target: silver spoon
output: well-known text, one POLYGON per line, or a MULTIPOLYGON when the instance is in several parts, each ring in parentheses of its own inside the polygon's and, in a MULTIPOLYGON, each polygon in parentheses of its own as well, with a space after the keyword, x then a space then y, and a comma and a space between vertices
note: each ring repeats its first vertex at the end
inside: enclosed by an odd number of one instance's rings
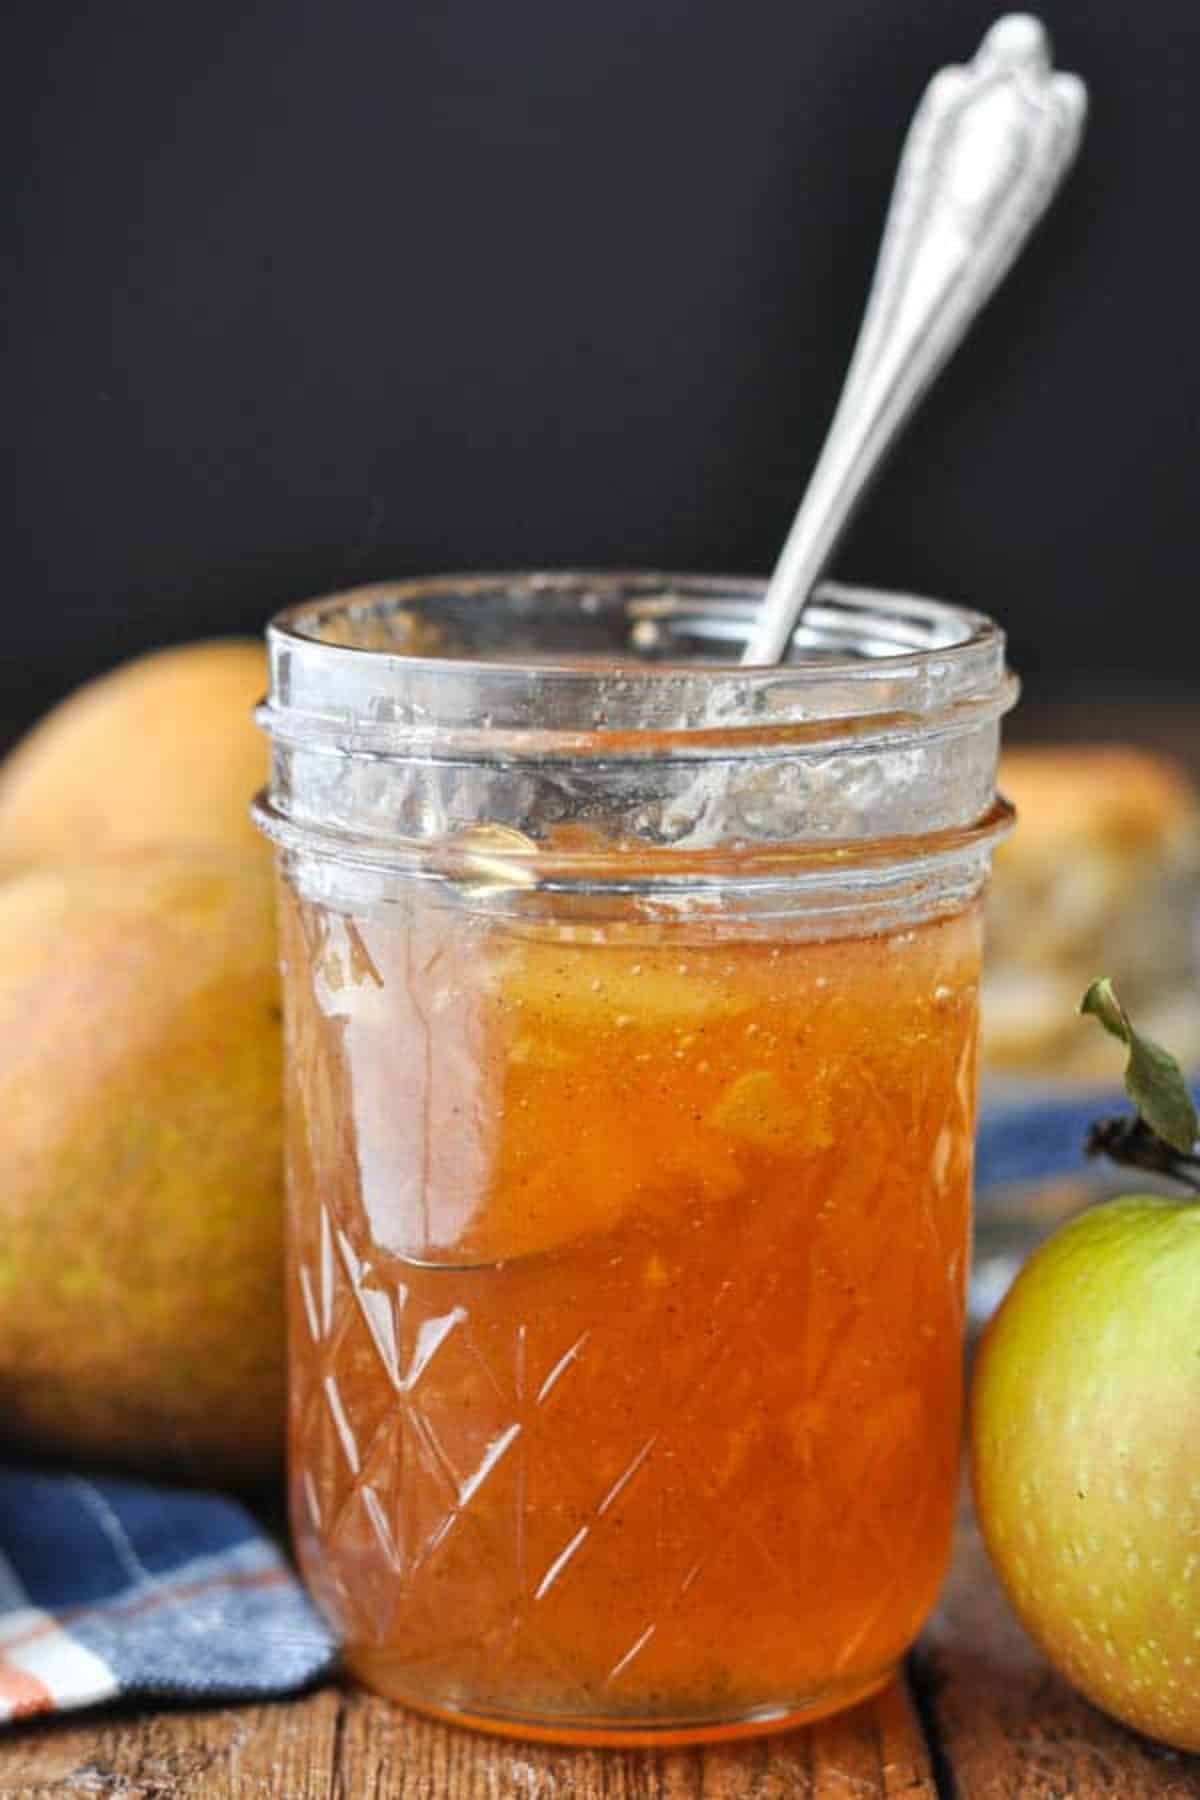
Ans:
POLYGON ((863 491, 919 402, 1013 262, 1056 191, 1078 148, 1087 112, 1087 89, 1076 75, 1052 72, 1048 34, 1037 19, 1012 13, 991 26, 970 66, 951 66, 935 74, 920 102, 904 146, 864 320, 830 430, 764 597, 742 659, 746 665, 782 661, 808 597, 863 491))

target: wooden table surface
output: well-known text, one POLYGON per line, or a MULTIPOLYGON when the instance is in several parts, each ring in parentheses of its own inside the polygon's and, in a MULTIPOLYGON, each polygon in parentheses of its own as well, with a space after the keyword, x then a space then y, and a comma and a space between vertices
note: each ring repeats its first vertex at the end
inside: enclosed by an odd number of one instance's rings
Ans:
POLYGON ((799 1732, 708 1750, 579 1752, 513 1744, 433 1724, 357 1691, 330 1686, 297 1701, 228 1708, 111 1715, 21 1727, 0 1738, 0 1796, 31 1800, 52 1796, 122 1796, 124 1800, 488 1800, 810 1800, 896 1800, 1050 1800, 1200 1798, 1200 1760, 1154 1747, 1101 1716, 1060 1681, 1013 1621, 989 1571, 973 1521, 965 1514, 944 1599, 901 1680, 857 1709, 799 1732))

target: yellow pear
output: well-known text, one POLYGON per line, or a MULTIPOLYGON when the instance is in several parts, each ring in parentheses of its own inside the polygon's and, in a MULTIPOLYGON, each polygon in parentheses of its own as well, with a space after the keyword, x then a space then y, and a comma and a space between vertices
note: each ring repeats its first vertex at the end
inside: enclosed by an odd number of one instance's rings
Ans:
POLYGON ((197 843, 236 847, 265 862, 265 845, 248 819, 249 801, 267 777, 268 754, 265 740, 252 721, 252 708, 267 686, 265 651, 258 641, 231 639, 197 643, 152 652, 85 684, 46 714, 0 766, 0 865, 9 870, 41 862, 176 843, 197 843))
POLYGON ((281 1095, 279 999, 270 868, 237 850, 179 847, 31 870, 0 885, 0 1433, 20 1443, 95 1461, 136 1462, 199 1479, 249 1479, 273 1470, 281 1453, 284 1411, 281 1243, 281 1095))

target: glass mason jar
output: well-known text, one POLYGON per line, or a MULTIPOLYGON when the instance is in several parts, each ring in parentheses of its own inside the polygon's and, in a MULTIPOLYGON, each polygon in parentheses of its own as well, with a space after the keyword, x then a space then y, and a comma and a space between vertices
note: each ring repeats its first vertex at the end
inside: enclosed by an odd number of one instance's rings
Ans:
POLYGON ((436 580, 366 589, 293 607, 270 626, 273 780, 257 816, 279 851, 288 1097, 291 1518, 302 1570, 365 1684, 425 1711, 514 1735, 590 1742, 689 1741, 781 1727, 849 1704, 886 1682, 932 1605, 948 1553, 957 1484, 982 890, 1007 810, 994 791, 1000 716, 1015 697, 1000 631, 981 616, 924 600, 825 586, 807 612, 787 666, 735 667, 761 582, 688 577, 565 574, 436 580))

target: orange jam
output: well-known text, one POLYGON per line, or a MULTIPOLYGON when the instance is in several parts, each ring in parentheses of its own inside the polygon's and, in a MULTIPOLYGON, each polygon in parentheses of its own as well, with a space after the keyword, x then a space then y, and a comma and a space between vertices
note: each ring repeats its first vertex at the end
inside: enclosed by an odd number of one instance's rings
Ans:
POLYGON ((956 1486, 975 1073, 979 908, 882 934, 807 942, 787 918, 733 933, 719 922, 567 926, 499 919, 421 894, 403 906, 351 918, 283 891, 283 936, 289 1007, 291 1508, 304 1575, 344 1635, 349 1668, 387 1696, 491 1728, 578 1741, 685 1740, 783 1724, 845 1704, 884 1682, 930 1610, 947 1556, 956 1486))

